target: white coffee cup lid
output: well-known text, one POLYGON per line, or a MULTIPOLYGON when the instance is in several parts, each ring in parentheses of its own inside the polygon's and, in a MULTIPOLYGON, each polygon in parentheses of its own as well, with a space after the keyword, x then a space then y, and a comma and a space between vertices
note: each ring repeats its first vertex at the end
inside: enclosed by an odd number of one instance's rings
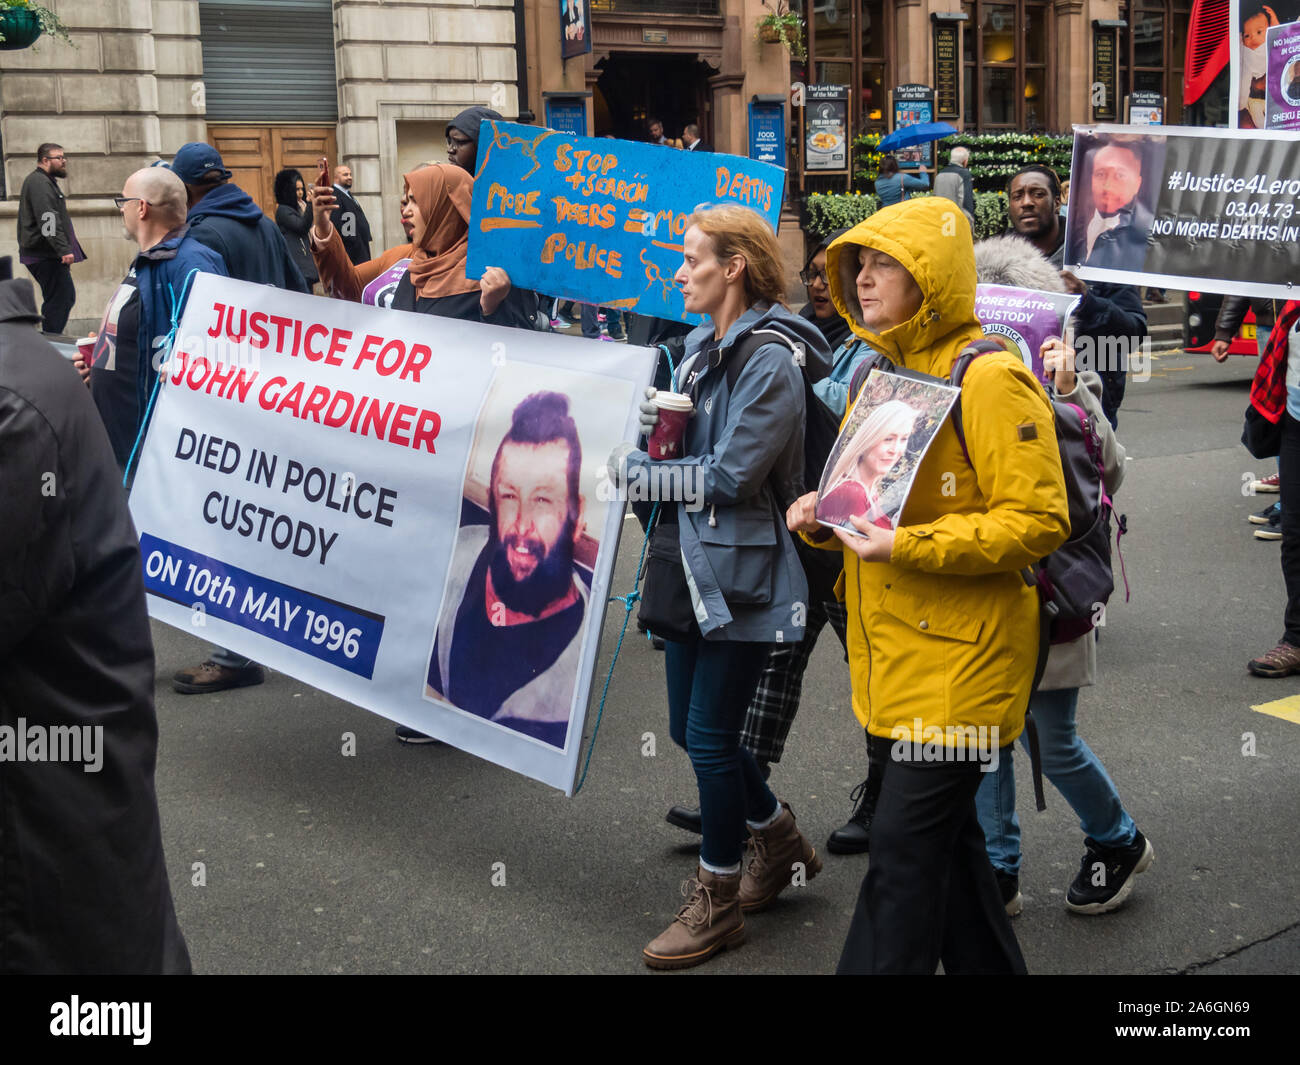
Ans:
POLYGON ((656 393, 655 402, 662 408, 669 410, 683 412, 689 412, 693 410, 693 404, 689 396, 661 390, 656 393))

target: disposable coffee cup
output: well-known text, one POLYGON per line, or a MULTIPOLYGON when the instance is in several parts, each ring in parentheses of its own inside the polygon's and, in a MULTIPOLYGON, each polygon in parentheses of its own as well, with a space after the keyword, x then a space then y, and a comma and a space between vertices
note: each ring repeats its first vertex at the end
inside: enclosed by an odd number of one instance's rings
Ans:
POLYGON ((91 363, 94 349, 97 341, 97 337, 81 337, 76 340, 76 345, 78 356, 82 361, 88 365, 91 363))
POLYGON ((652 459, 662 460, 678 457, 681 453, 685 429, 693 410, 693 403, 688 395, 663 391, 657 391, 655 401, 659 408, 659 419, 648 443, 648 453, 652 459))

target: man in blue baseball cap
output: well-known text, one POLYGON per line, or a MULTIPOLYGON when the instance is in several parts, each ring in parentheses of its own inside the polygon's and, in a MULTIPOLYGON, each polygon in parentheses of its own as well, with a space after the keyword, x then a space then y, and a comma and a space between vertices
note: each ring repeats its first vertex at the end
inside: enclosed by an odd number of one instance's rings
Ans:
MULTIPOLYGON (((280 230, 245 192, 228 181, 232 176, 216 149, 206 143, 186 143, 176 154, 170 166, 184 184, 187 192, 189 236, 215 251, 224 263, 229 277, 299 292, 311 291, 291 258, 280 230)), ((201 694, 263 683, 263 667, 228 649, 218 648, 201 665, 178 671, 173 677, 173 689, 184 694, 201 694)))
POLYGON ((244 191, 228 181, 232 176, 216 149, 205 143, 194 142, 183 145, 169 165, 187 187, 189 235, 213 250, 223 259, 230 277, 298 292, 311 291, 292 260, 279 229, 244 191))

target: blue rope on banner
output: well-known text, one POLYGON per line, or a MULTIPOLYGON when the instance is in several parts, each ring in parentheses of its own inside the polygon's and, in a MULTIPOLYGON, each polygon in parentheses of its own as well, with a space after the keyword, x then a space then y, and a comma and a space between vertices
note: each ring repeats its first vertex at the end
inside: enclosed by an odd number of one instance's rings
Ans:
MULTIPOLYGON (((149 400, 123 474, 123 487, 128 486, 134 464, 152 414, 158 392, 165 375, 161 371, 169 359, 165 358, 159 368, 149 400)), ((187 274, 182 290, 181 301, 176 300, 174 288, 169 281, 168 288, 171 299, 170 328, 159 350, 169 354, 179 325, 178 316, 178 308, 183 305, 193 278, 199 271, 196 267, 187 274)), ((152 358, 152 353, 145 353, 145 357, 152 358)))
MULTIPOLYGON (((613 675, 624 640, 633 607, 640 599, 639 587, 642 579, 645 557, 651 531, 655 526, 660 504, 656 500, 647 524, 639 556, 633 590, 625 596, 610 596, 608 602, 623 602, 625 613, 619 637, 603 688, 597 715, 581 776, 574 792, 578 794, 584 785, 613 675)), ((676 371, 670 352, 664 344, 657 347, 668 361, 671 380, 676 371)), ((653 640, 652 634, 646 632, 647 640, 653 640)))
MULTIPOLYGON (((625 613, 617 645, 606 678, 581 777, 573 794, 580 792, 585 782, 613 675, 624 640, 632 611, 635 605, 640 599, 639 587, 642 579, 644 562, 650 535, 649 530, 644 534, 637 566, 634 589, 626 595, 609 597, 608 602, 623 602, 625 613)), ((651 519, 647 524, 647 530, 653 529, 659 506, 657 501, 652 511, 651 519)))

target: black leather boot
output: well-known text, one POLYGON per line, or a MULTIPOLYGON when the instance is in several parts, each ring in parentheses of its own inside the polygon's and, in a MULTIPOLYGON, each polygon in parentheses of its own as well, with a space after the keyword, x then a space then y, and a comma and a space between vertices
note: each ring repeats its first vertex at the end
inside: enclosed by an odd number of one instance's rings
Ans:
POLYGON ((853 789, 850 798, 856 805, 848 821, 832 832, 827 841, 827 849, 834 854, 860 854, 869 852, 870 829, 880 788, 871 777, 869 777, 853 789))
POLYGON ((868 733, 866 739, 868 750, 869 772, 868 778, 853 789, 850 798, 855 807, 848 821, 831 834, 827 842, 827 849, 834 854, 860 854, 869 852, 870 829, 891 747, 889 740, 873 736, 868 733))

